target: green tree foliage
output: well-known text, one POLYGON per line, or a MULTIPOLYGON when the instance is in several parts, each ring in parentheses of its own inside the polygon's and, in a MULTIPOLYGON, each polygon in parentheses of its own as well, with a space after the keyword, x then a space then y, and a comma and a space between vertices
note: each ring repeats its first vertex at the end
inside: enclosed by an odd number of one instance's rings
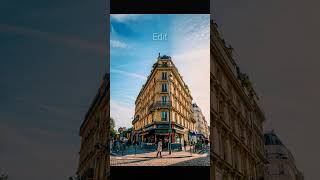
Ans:
POLYGON ((112 138, 116 135, 115 126, 115 122, 113 118, 111 116, 110 121, 110 137, 112 137, 112 138))

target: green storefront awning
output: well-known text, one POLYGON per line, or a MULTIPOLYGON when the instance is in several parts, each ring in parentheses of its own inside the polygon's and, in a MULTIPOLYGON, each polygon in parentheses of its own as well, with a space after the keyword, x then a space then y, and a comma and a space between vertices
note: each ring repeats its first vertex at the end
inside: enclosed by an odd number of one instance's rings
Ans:
POLYGON ((170 132, 166 129, 157 129, 156 128, 155 133, 160 133, 158 134, 162 133, 166 133, 170 132))

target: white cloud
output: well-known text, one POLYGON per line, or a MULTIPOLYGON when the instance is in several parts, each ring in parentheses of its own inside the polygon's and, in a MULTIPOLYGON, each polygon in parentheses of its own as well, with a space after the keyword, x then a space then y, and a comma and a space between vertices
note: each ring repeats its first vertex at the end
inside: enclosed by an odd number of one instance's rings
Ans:
POLYGON ((112 73, 115 73, 123 75, 130 77, 137 78, 145 80, 148 78, 146 76, 135 73, 133 73, 121 70, 115 69, 110 69, 111 74, 112 73))
POLYGON ((178 19, 175 23, 175 27, 173 29, 173 39, 174 37, 173 44, 174 48, 183 52, 187 50, 196 48, 197 49, 202 48, 206 48, 209 46, 210 30, 210 24, 209 15, 192 15, 191 17, 187 16, 182 19, 178 19))
POLYGON ((176 54, 172 56, 174 62, 177 67, 179 72, 183 77, 183 79, 190 89, 193 100, 201 109, 209 125, 210 125, 210 67, 210 51, 209 47, 207 48, 195 49, 186 51, 186 53, 176 54))
POLYGON ((116 21, 124 23, 124 22, 132 20, 135 20, 142 16, 141 14, 113 14, 111 15, 110 15, 112 19, 116 20, 116 21))
POLYGON ((191 15, 178 20, 175 27, 173 31, 174 36, 174 40, 173 47, 174 51, 172 55, 173 61, 177 67, 185 82, 189 86, 193 100, 201 109, 209 125, 210 123, 210 20, 209 15, 191 15))
POLYGON ((127 43, 117 40, 110 40, 110 46, 114 48, 129 48, 129 45, 127 43))
POLYGON ((111 99, 110 102, 110 116, 115 120, 116 128, 117 129, 120 127, 125 127, 129 128, 132 127, 132 123, 131 123, 133 119, 132 118, 134 115, 134 106, 129 104, 114 100, 111 99))

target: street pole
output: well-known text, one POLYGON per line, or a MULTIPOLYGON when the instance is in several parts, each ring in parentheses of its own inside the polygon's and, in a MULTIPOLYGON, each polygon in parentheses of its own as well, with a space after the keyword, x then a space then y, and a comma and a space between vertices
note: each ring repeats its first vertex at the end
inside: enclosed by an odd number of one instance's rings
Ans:
POLYGON ((170 114, 171 106, 170 91, 170 80, 172 75, 170 74, 169 73, 169 78, 168 89, 169 103, 169 155, 171 155, 171 130, 172 132, 171 123, 171 119, 170 114))
POLYGON ((192 145, 191 147, 191 142, 189 143, 190 147, 190 153, 192 157, 192 147, 191 149, 192 145))
POLYGON ((135 155, 136 157, 136 152, 137 144, 135 141, 135 155))

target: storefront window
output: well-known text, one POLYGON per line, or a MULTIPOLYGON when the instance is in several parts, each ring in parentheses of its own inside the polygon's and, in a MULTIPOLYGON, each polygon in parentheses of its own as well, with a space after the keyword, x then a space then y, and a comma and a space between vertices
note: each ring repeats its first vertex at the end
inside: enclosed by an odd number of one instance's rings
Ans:
POLYGON ((175 143, 182 143, 181 139, 181 135, 180 134, 176 134, 175 137, 175 143))

